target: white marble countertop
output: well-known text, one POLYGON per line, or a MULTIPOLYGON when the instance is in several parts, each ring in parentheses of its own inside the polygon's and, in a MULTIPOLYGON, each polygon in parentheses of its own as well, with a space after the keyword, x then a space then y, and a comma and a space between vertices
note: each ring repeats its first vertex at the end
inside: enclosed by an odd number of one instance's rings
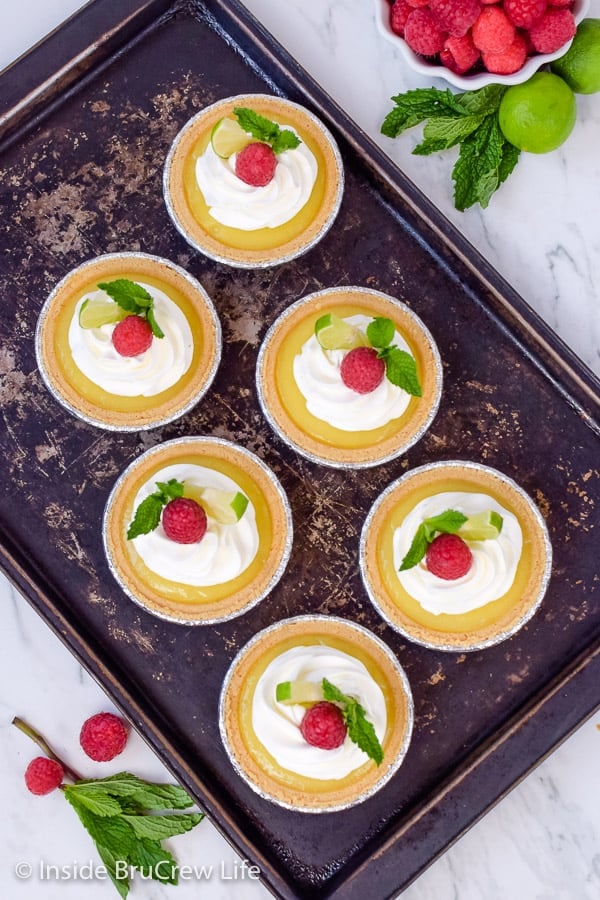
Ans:
MULTIPOLYGON (((370 135, 593 370, 600 372, 600 322, 598 295, 600 280, 600 231, 598 227, 598 199, 600 195, 600 95, 578 96, 578 120, 573 134, 559 150, 541 157, 523 154, 516 171, 493 198, 487 211, 476 207, 462 214, 452 208, 451 153, 424 158, 410 155, 418 134, 409 133, 394 142, 379 135, 379 129, 393 94, 432 83, 406 69, 399 52, 377 34, 371 0, 324 0, 309 5, 303 0, 246 0, 246 5, 351 116, 370 135)), ((88 837, 59 793, 36 799, 23 787, 23 771, 36 749, 20 732, 5 725, 16 712, 35 723, 71 762, 91 776, 107 774, 86 764, 76 741, 80 725, 89 714, 112 707, 106 696, 7 581, 0 575, 3 624, 0 634, 0 790, 4 808, 0 833, 0 896, 10 899, 51 900, 68 897, 91 900, 117 896, 111 883, 88 877, 97 860, 88 837), (57 878, 44 866, 65 867, 63 877, 57 878)), ((403 900, 592 900, 600 896, 600 714, 589 720, 403 893, 403 900)), ((171 840, 171 847, 182 865, 207 867, 206 877, 183 880, 176 889, 137 880, 130 896, 148 898, 204 896, 207 900, 258 900, 271 895, 256 880, 240 877, 242 870, 235 853, 207 820, 191 833, 171 840)), ((80 0, 23 0, 0 7, 0 68, 7 65, 83 4, 80 0)), ((119 763, 144 777, 172 780, 135 733, 119 763)), ((600 17, 600 0, 591 0, 590 16, 600 17)))

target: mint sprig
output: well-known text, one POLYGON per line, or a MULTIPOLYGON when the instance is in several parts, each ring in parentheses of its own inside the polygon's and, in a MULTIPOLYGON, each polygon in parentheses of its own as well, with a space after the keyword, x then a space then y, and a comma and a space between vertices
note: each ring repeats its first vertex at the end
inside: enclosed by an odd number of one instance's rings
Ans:
POLYGON ((425 519, 419 526, 409 548, 400 565, 399 572, 415 567, 424 557, 428 548, 438 533, 456 534, 469 517, 458 511, 449 509, 438 515, 425 519))
POLYGON ((130 313, 147 319, 153 334, 156 338, 163 338, 164 334, 157 322, 154 313, 154 300, 150 293, 141 285, 128 279, 120 278, 109 282, 98 283, 98 287, 110 296, 121 308, 130 313))
POLYGON ((372 347, 378 351, 377 355, 384 361, 386 369, 386 376, 391 383, 405 391, 410 395, 418 397, 422 396, 422 390, 417 371, 415 359, 407 352, 391 344, 395 334, 395 326, 390 318, 382 317, 376 317, 367 327, 366 332, 368 340, 372 347))
POLYGON ((328 701, 337 704, 341 711, 346 725, 349 738, 379 766, 383 760, 383 750, 379 741, 372 723, 368 721, 364 708, 357 700, 345 694, 324 677, 322 683, 323 697, 328 701))
POLYGON ((121 897, 125 899, 129 893, 131 869, 138 869, 145 878, 151 878, 163 883, 178 884, 178 868, 174 856, 160 844, 164 839, 190 831, 205 817, 203 813, 179 813, 195 804, 192 798, 178 785, 147 782, 128 772, 123 772, 100 779, 83 779, 62 761, 38 732, 20 718, 16 716, 11 723, 33 740, 47 756, 59 763, 73 784, 61 783, 60 788, 91 837, 108 874, 121 897))
POLYGON ((167 482, 156 482, 157 490, 142 501, 134 513, 134 517, 128 528, 126 539, 130 540, 144 534, 149 533, 157 528, 161 517, 162 509, 169 501, 183 496, 184 484, 176 479, 171 479, 167 482))
POLYGON ((281 129, 277 123, 273 122, 251 109, 243 107, 236 107, 233 111, 241 128, 257 140, 270 145, 274 153, 278 154, 286 150, 298 147, 301 142, 297 135, 289 129, 281 129))
POLYGON ((485 209, 492 195, 512 172, 518 162, 520 151, 505 138, 500 128, 498 114, 500 103, 507 88, 500 85, 490 85, 478 90, 455 95, 448 89, 443 91, 433 88, 411 90, 391 98, 395 104, 384 120, 380 132, 394 139, 406 130, 424 122, 423 139, 412 151, 417 155, 426 155, 459 145, 459 155, 452 172, 455 208, 462 211, 478 202, 485 209))

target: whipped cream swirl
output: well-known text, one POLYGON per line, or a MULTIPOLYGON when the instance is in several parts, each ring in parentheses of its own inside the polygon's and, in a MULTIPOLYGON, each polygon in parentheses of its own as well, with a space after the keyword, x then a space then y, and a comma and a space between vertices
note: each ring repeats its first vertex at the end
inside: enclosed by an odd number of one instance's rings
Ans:
MULTIPOLYGON (((384 377, 382 381, 374 391, 362 395, 347 387, 342 381, 340 371, 342 361, 348 350, 323 350, 314 334, 303 345, 293 364, 293 373, 297 386, 305 398, 308 411, 317 418, 340 430, 348 432, 372 430, 383 426, 402 415, 410 401, 410 395, 384 377)), ((354 315, 343 320, 365 332, 373 317, 354 315)), ((410 348, 402 336, 396 331, 392 342, 400 349, 410 353, 410 348)))
POLYGON ((510 588, 514 580, 522 550, 523 540, 521 528, 515 516, 486 493, 444 492, 427 498, 418 504, 395 531, 393 537, 393 558, 398 577, 405 591, 418 602, 424 609, 433 614, 458 614, 477 609, 503 596, 510 588), (453 580, 440 579, 426 569, 424 560, 413 568, 400 572, 399 567, 419 526, 424 519, 440 514, 449 509, 457 510, 468 516, 490 510, 496 511, 504 518, 500 536, 492 539, 468 542, 473 558, 469 572, 461 578, 453 580))
MULTIPOLYGON (((133 545, 147 567, 156 574, 168 580, 193 586, 204 587, 225 583, 241 574, 253 561, 259 547, 259 537, 253 504, 249 502, 244 514, 238 522, 230 525, 221 525, 207 515, 207 531, 200 542, 192 544, 180 544, 168 539, 160 522, 156 530, 132 539, 133 545)), ((213 469, 191 464, 174 464, 163 469, 141 487, 134 500, 134 510, 148 496, 156 491, 156 481, 167 482, 173 478, 190 485, 229 491, 240 491, 239 486, 228 476, 213 469)))
POLYGON ((130 397, 139 396, 149 397, 158 394, 174 385, 188 369, 192 360, 194 345, 190 326, 183 312, 165 293, 153 286, 138 282, 153 296, 155 317, 165 336, 161 339, 154 337, 148 351, 133 357, 122 357, 115 349, 112 343, 112 334, 116 324, 107 324, 97 328, 85 329, 79 326, 79 311, 86 299, 107 299, 106 292, 99 290, 85 295, 77 304, 69 327, 68 338, 72 357, 79 370, 96 385, 111 394, 130 397))
POLYGON ((341 651, 324 645, 294 647, 282 653, 269 664, 258 682, 253 696, 252 723, 256 736, 281 767, 302 776, 323 780, 342 779, 369 760, 368 756, 347 736, 340 747, 330 750, 321 749, 307 743, 300 732, 300 724, 307 708, 299 704, 283 704, 276 701, 276 687, 279 682, 299 680, 320 683, 324 677, 342 691, 358 700, 365 710, 367 718, 373 725, 379 741, 383 743, 387 722, 387 712, 383 693, 361 661, 341 651))
POLYGON ((277 227, 289 221, 304 207, 310 196, 317 177, 317 161, 305 142, 293 149, 284 151, 278 155, 273 179, 265 186, 253 186, 245 183, 235 173, 236 153, 225 160, 217 156, 210 142, 196 164, 196 180, 212 217, 222 225, 247 231, 277 227))

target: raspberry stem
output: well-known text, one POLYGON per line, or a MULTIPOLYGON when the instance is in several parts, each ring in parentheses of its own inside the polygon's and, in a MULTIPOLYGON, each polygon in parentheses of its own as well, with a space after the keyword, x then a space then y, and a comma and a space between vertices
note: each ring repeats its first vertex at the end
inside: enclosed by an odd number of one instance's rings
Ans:
POLYGON ((18 716, 14 716, 12 724, 25 734, 42 749, 45 755, 59 763, 62 767, 66 776, 74 782, 83 780, 79 774, 69 766, 65 764, 61 758, 54 752, 47 742, 44 737, 31 726, 18 716))

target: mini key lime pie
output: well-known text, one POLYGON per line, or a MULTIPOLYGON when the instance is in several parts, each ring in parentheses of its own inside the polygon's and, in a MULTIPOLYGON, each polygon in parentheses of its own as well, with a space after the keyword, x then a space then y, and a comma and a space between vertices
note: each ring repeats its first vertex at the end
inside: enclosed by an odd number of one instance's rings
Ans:
POLYGON ((209 437, 187 437, 159 444, 135 460, 117 481, 108 500, 104 517, 104 546, 111 571, 127 595, 150 612, 165 619, 190 624, 207 624, 224 621, 249 610, 274 587, 286 567, 292 545, 292 521, 288 501, 277 479, 261 460, 246 450, 227 441, 209 437))
POLYGON ((389 648, 365 628, 338 617, 307 615, 279 622, 256 635, 235 657, 223 685, 220 702, 220 726, 223 743, 238 774, 262 797, 293 810, 318 813, 344 809, 365 800, 389 781, 404 760, 413 728, 413 701, 406 675, 389 648))
POLYGON ((219 364, 221 353, 221 328, 213 304, 200 284, 182 268, 165 259, 140 253, 116 253, 92 259, 69 273, 52 291, 42 309, 36 330, 36 355, 42 377, 54 397, 68 410, 89 423, 109 430, 136 431, 164 424, 182 415, 198 402, 210 386, 219 364))
POLYGON ((362 575, 371 600, 390 625, 409 638, 430 648, 453 651, 481 649, 510 637, 533 616, 543 597, 550 579, 552 551, 544 520, 534 503, 514 481, 494 469, 470 462, 455 461, 430 464, 411 471, 389 486, 376 501, 365 522, 361 538, 360 559, 362 575))
POLYGON ((214 260, 241 268, 264 267, 284 262, 308 250, 324 236, 336 217, 342 199, 344 176, 340 154, 332 135, 315 116, 301 106, 276 96, 254 94, 231 97, 208 106, 186 124, 175 140, 167 157, 164 174, 164 195, 168 211, 176 227, 191 245, 214 260))
POLYGON ((298 452, 314 461, 337 467, 369 467, 385 462, 404 452, 424 434, 435 416, 441 396, 442 372, 440 357, 431 335, 419 318, 403 303, 381 292, 360 287, 337 287, 310 294, 290 306, 271 326, 260 349, 257 365, 257 389, 264 414, 275 431, 298 452))

